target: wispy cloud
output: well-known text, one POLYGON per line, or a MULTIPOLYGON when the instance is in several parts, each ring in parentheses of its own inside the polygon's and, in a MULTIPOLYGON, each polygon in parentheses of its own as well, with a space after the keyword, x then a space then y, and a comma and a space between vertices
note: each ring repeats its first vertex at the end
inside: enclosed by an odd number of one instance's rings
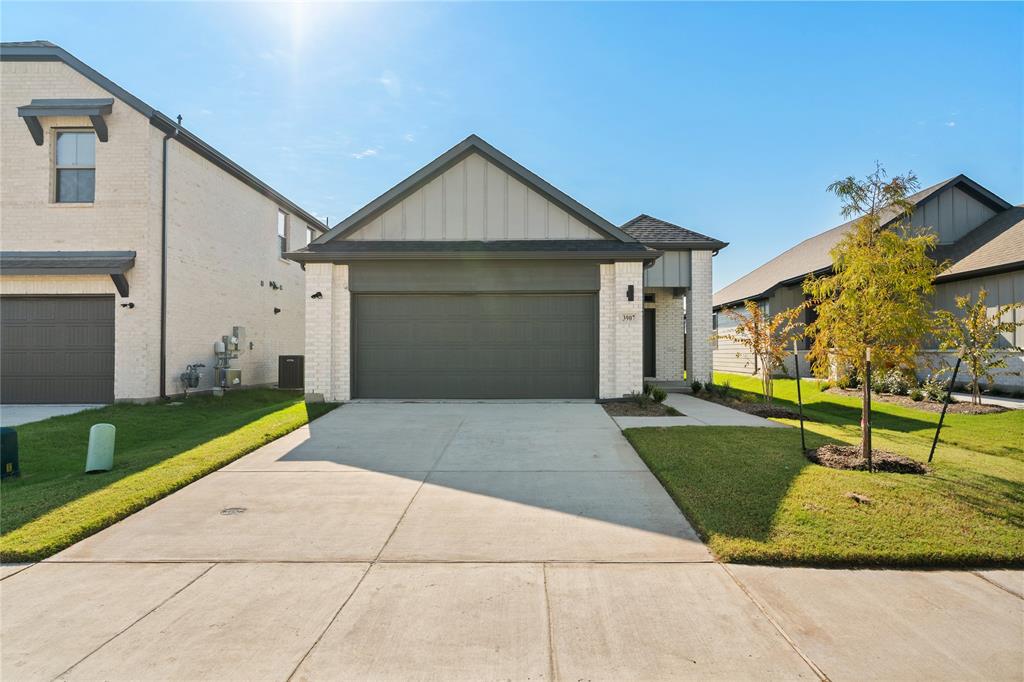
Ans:
POLYGON ((415 135, 412 133, 407 133, 403 135, 403 139, 407 142, 411 143, 415 141, 415 135))
POLYGON ((379 155, 379 148, 366 148, 364 150, 350 154, 351 157, 355 159, 362 159, 379 155))
POLYGON ((390 96, 395 97, 399 97, 401 94, 401 80, 395 73, 387 69, 380 77, 376 79, 376 82, 383 86, 390 96))
POLYGON ((946 127, 952 128, 956 126, 956 122, 954 121, 947 121, 945 124, 946 127))

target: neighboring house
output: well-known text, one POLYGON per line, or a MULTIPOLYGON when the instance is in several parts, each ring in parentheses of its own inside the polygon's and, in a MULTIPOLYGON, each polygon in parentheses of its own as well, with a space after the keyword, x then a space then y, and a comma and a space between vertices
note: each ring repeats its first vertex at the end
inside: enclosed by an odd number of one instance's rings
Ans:
POLYGON ((57 46, 39 41, 0 45, 0 137, 0 313, 2 317, 2 403, 105 403, 117 400, 143 400, 182 392, 178 376, 190 362, 207 364, 200 389, 212 386, 213 343, 239 326, 245 329, 241 358, 231 363, 242 370, 242 385, 267 384, 276 381, 278 355, 303 353, 303 275, 300 266, 282 255, 320 235, 325 228, 315 218, 194 135, 57 46))
POLYGON ((306 265, 306 392, 328 400, 359 398, 454 398, 477 399, 530 398, 618 398, 643 388, 643 325, 646 278, 666 329, 656 334, 666 345, 658 375, 683 379, 682 299, 691 299, 692 309, 686 320, 692 341, 686 357, 692 376, 708 379, 711 373, 711 255, 725 244, 643 216, 620 229, 554 187, 476 136, 469 137, 290 257, 306 265), (661 267, 660 274, 645 276, 645 266, 661 267), (654 230, 651 239, 641 233, 645 226, 654 230))
MULTIPOLYGON (((1024 207, 1014 206, 964 175, 959 175, 910 196, 915 208, 909 219, 910 226, 931 228, 938 235, 938 246, 931 256, 938 261, 950 263, 935 280, 934 307, 956 312, 955 297, 968 294, 975 297, 983 287, 988 293, 987 302, 992 309, 1008 303, 1024 301, 1024 207)), ((781 254, 716 293, 714 297, 716 324, 720 332, 735 324, 724 311, 741 305, 746 300, 756 300, 769 315, 797 305, 804 300, 801 284, 808 275, 829 273, 831 266, 830 251, 855 222, 850 221, 804 241, 781 254)), ((740 344, 719 341, 715 351, 715 367, 721 371, 748 373, 756 371, 754 359, 740 344)), ((1008 367, 1000 372, 996 385, 1006 390, 1020 390, 1024 385, 1024 363, 1019 352, 1006 350, 1008 367)), ((936 350, 934 340, 928 339, 917 369, 922 377, 953 361, 952 355, 936 350)), ((1004 334, 1000 344, 1005 348, 1024 346, 1024 327, 1004 334)), ((882 220, 885 225, 892 224, 899 216, 892 211, 882 220)), ((806 372, 806 339, 801 355, 801 372, 806 372)), ((1024 321, 1024 310, 1009 314, 1017 322, 1024 321)), ((810 308, 804 321, 809 322, 815 313, 810 308)))

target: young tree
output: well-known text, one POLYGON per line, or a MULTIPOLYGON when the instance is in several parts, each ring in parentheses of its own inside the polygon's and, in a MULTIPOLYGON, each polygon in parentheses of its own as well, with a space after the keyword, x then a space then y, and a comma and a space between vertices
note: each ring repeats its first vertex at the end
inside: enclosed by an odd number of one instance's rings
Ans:
POLYGON ((993 370, 1007 366, 1002 352, 1009 351, 1023 352, 1021 348, 1013 346, 1001 349, 996 346, 1002 333, 1012 332, 1024 322, 1003 321, 1009 312, 1024 307, 1024 303, 1017 302, 997 307, 990 316, 986 305, 987 291, 981 288, 974 303, 970 295, 956 297, 956 304, 960 315, 944 310, 936 312, 938 322, 937 326, 941 349, 955 351, 971 374, 972 404, 981 404, 981 381, 993 382, 993 370))
POLYGON ((716 338, 736 342, 742 345, 754 355, 760 373, 765 401, 771 403, 773 399, 773 381, 775 371, 781 368, 793 339, 803 335, 798 326, 799 315, 804 310, 804 304, 780 312, 770 317, 764 314, 757 302, 746 299, 744 303, 745 313, 738 309, 726 309, 725 315, 736 321, 736 325, 731 332, 717 334, 716 338))
MULTIPOLYGON (((904 223, 914 207, 906 196, 919 185, 913 173, 889 179, 880 164, 875 170, 862 180, 851 177, 829 184, 828 191, 840 198, 844 216, 860 216, 832 250, 832 273, 825 276, 808 278, 803 286, 817 312, 817 317, 804 331, 814 340, 808 356, 815 374, 826 377, 835 361, 864 377, 867 357, 874 366, 911 368, 923 337, 931 328, 931 316, 926 297, 933 291, 932 281, 940 269, 928 254, 937 241, 933 233, 914 231, 904 223)), ((870 469, 870 399, 865 382, 865 393, 862 411, 862 451, 870 469)))

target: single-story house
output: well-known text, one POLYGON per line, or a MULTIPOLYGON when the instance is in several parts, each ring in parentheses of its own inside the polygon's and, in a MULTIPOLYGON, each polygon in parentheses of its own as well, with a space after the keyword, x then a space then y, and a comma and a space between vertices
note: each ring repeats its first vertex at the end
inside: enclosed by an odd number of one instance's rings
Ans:
MULTIPOLYGON (((976 298, 982 288, 988 292, 987 302, 991 309, 1010 303, 1024 301, 1024 206, 1015 206, 965 175, 961 174, 920 191, 909 197, 915 207, 907 223, 917 228, 930 228, 938 236, 938 246, 932 254, 933 259, 949 264, 935 280, 934 307, 956 312, 955 297, 966 295, 976 298)), ((810 274, 825 274, 831 270, 830 251, 855 222, 849 221, 799 243, 714 294, 715 327, 721 332, 735 324, 724 311, 741 306, 745 300, 757 300, 769 315, 804 302, 802 283, 810 274)), ((1004 333, 998 345, 1004 348, 1008 367, 999 371, 996 386, 1004 390, 1024 390, 1024 359, 1014 347, 1024 347, 1024 327, 1017 327, 1015 331, 1004 333)), ((714 351, 715 367, 721 371, 751 373, 757 371, 754 358, 740 344, 719 340, 714 351)), ((921 354, 918 371, 921 378, 954 361, 950 353, 939 352, 933 339, 928 339, 921 354)), ((1024 310, 1009 312, 1009 319, 1016 322, 1024 321, 1024 310)), ((884 226, 892 225, 900 216, 893 210, 883 220, 884 226)), ((807 344, 805 339, 800 371, 806 375, 809 370, 805 359, 807 344)), ((807 308, 805 322, 813 318, 813 308, 807 308)))
POLYGON ((283 255, 321 235, 326 228, 320 221, 172 119, 142 101, 55 44, 43 41, 0 44, 0 234, 0 328, 2 352, 0 399, 2 403, 103 403, 152 399, 183 392, 179 376, 189 363, 206 364, 199 389, 210 389, 214 380, 214 342, 242 331, 233 367, 241 370, 241 385, 271 384, 278 379, 278 356, 304 353, 304 276, 300 266, 283 255))
POLYGON ((712 370, 711 341, 712 256, 726 244, 643 214, 619 228, 473 134, 306 246, 287 255, 306 266, 306 390, 312 399, 608 399, 641 390, 645 373, 665 379, 709 378, 712 370))

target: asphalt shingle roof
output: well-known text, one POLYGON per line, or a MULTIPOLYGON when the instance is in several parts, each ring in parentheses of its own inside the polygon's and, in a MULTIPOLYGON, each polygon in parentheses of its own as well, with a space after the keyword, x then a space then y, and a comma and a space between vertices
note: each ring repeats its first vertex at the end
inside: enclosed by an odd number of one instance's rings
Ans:
POLYGON ((938 249, 935 255, 937 259, 951 261, 952 265, 938 277, 937 281, 960 278, 971 273, 996 269, 1019 264, 1024 268, 1024 206, 1017 206, 994 216, 954 244, 938 249))
POLYGON ((691 230, 645 214, 641 214, 621 226, 622 230, 642 243, 663 246, 677 245, 681 247, 696 245, 713 248, 717 250, 726 247, 727 243, 691 230))
MULTIPOLYGON (((780 284, 802 280, 808 274, 828 270, 832 263, 830 252, 857 220, 853 219, 803 241, 770 260, 714 294, 713 303, 715 307, 762 297, 780 284)), ((986 190, 961 174, 917 192, 907 198, 917 207, 933 196, 952 185, 965 182, 985 192, 986 190)), ((882 225, 886 224, 898 217, 899 211, 891 209, 882 215, 882 225)), ((934 256, 939 259, 951 257, 939 253, 934 256)), ((960 240, 965 243, 970 236, 960 240)), ((971 233, 981 230, 980 226, 971 233)))

